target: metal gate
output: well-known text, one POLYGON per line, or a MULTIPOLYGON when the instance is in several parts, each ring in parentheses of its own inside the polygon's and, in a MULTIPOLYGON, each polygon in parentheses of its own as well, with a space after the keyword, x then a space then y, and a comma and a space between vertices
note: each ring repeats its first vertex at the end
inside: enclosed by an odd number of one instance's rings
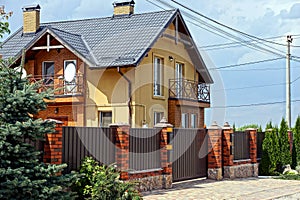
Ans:
POLYGON ((173 178, 173 181, 178 181, 183 180, 203 177, 207 177, 207 156, 208 152, 207 147, 207 140, 206 135, 207 133, 205 129, 174 129, 173 149, 173 153, 172 158, 173 162, 172 166, 173 170, 172 174, 173 178))

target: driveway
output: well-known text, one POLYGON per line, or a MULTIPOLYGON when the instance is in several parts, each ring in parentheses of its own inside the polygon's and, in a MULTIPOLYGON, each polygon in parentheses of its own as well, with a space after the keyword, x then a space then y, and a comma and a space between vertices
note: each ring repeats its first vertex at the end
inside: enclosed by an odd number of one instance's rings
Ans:
POLYGON ((145 200, 160 200, 171 199, 189 200, 210 199, 214 200, 219 199, 264 199, 300 199, 300 181, 290 180, 270 179, 249 178, 245 179, 228 180, 220 181, 216 181, 205 179, 200 179, 189 181, 174 183, 172 189, 166 190, 161 190, 143 193, 145 200))

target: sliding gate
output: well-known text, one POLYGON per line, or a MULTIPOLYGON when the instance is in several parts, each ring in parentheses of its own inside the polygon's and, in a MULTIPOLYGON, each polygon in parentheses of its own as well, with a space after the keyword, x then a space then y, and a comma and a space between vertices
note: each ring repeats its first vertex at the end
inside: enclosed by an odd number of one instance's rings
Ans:
POLYGON ((183 180, 203 177, 207 177, 207 139, 206 134, 207 134, 205 129, 174 129, 173 149, 173 153, 172 158, 173 162, 172 166, 173 170, 173 181, 178 181, 183 180))

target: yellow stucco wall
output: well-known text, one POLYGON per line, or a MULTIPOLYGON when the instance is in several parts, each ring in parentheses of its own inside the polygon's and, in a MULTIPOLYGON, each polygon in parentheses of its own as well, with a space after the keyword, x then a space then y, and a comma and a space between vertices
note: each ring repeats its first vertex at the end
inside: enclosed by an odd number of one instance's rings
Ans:
MULTIPOLYGON (((149 127, 153 127, 154 112, 163 112, 166 117, 168 116, 168 99, 169 95, 168 91, 169 83, 169 79, 175 79, 175 66, 176 62, 182 63, 184 65, 183 72, 184 78, 191 80, 197 80, 197 75, 189 55, 183 43, 180 42, 176 45, 175 40, 167 37, 160 37, 147 55, 138 66, 124 69, 122 67, 122 71, 132 82, 132 120, 132 127, 141 127, 144 121, 149 127), (164 62, 163 82, 164 86, 162 97, 157 97, 153 96, 153 61, 155 56, 162 58, 164 62), (173 56, 173 61, 169 61, 169 56, 173 56)), ((88 87, 86 105, 87 103, 86 112, 87 126, 98 126, 99 122, 98 115, 98 111, 112 111, 112 122, 116 123, 120 122, 124 123, 128 123, 129 116, 128 114, 129 110, 127 105, 128 97, 128 82, 118 73, 116 68, 111 69, 103 70, 93 70, 87 69, 87 85, 88 87)), ((174 27, 172 23, 169 28, 164 33, 175 36, 174 27)))

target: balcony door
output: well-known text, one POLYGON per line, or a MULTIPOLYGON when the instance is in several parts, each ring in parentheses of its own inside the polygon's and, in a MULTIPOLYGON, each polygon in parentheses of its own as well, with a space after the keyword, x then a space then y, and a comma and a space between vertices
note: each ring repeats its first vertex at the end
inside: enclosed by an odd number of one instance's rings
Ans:
POLYGON ((175 71, 176 87, 176 96, 180 98, 181 96, 182 98, 183 92, 183 64, 179 63, 176 63, 175 71))
POLYGON ((43 62, 42 72, 42 76, 44 85, 46 85, 52 87, 53 87, 54 83, 54 62, 50 61, 45 61, 47 62, 43 62))

